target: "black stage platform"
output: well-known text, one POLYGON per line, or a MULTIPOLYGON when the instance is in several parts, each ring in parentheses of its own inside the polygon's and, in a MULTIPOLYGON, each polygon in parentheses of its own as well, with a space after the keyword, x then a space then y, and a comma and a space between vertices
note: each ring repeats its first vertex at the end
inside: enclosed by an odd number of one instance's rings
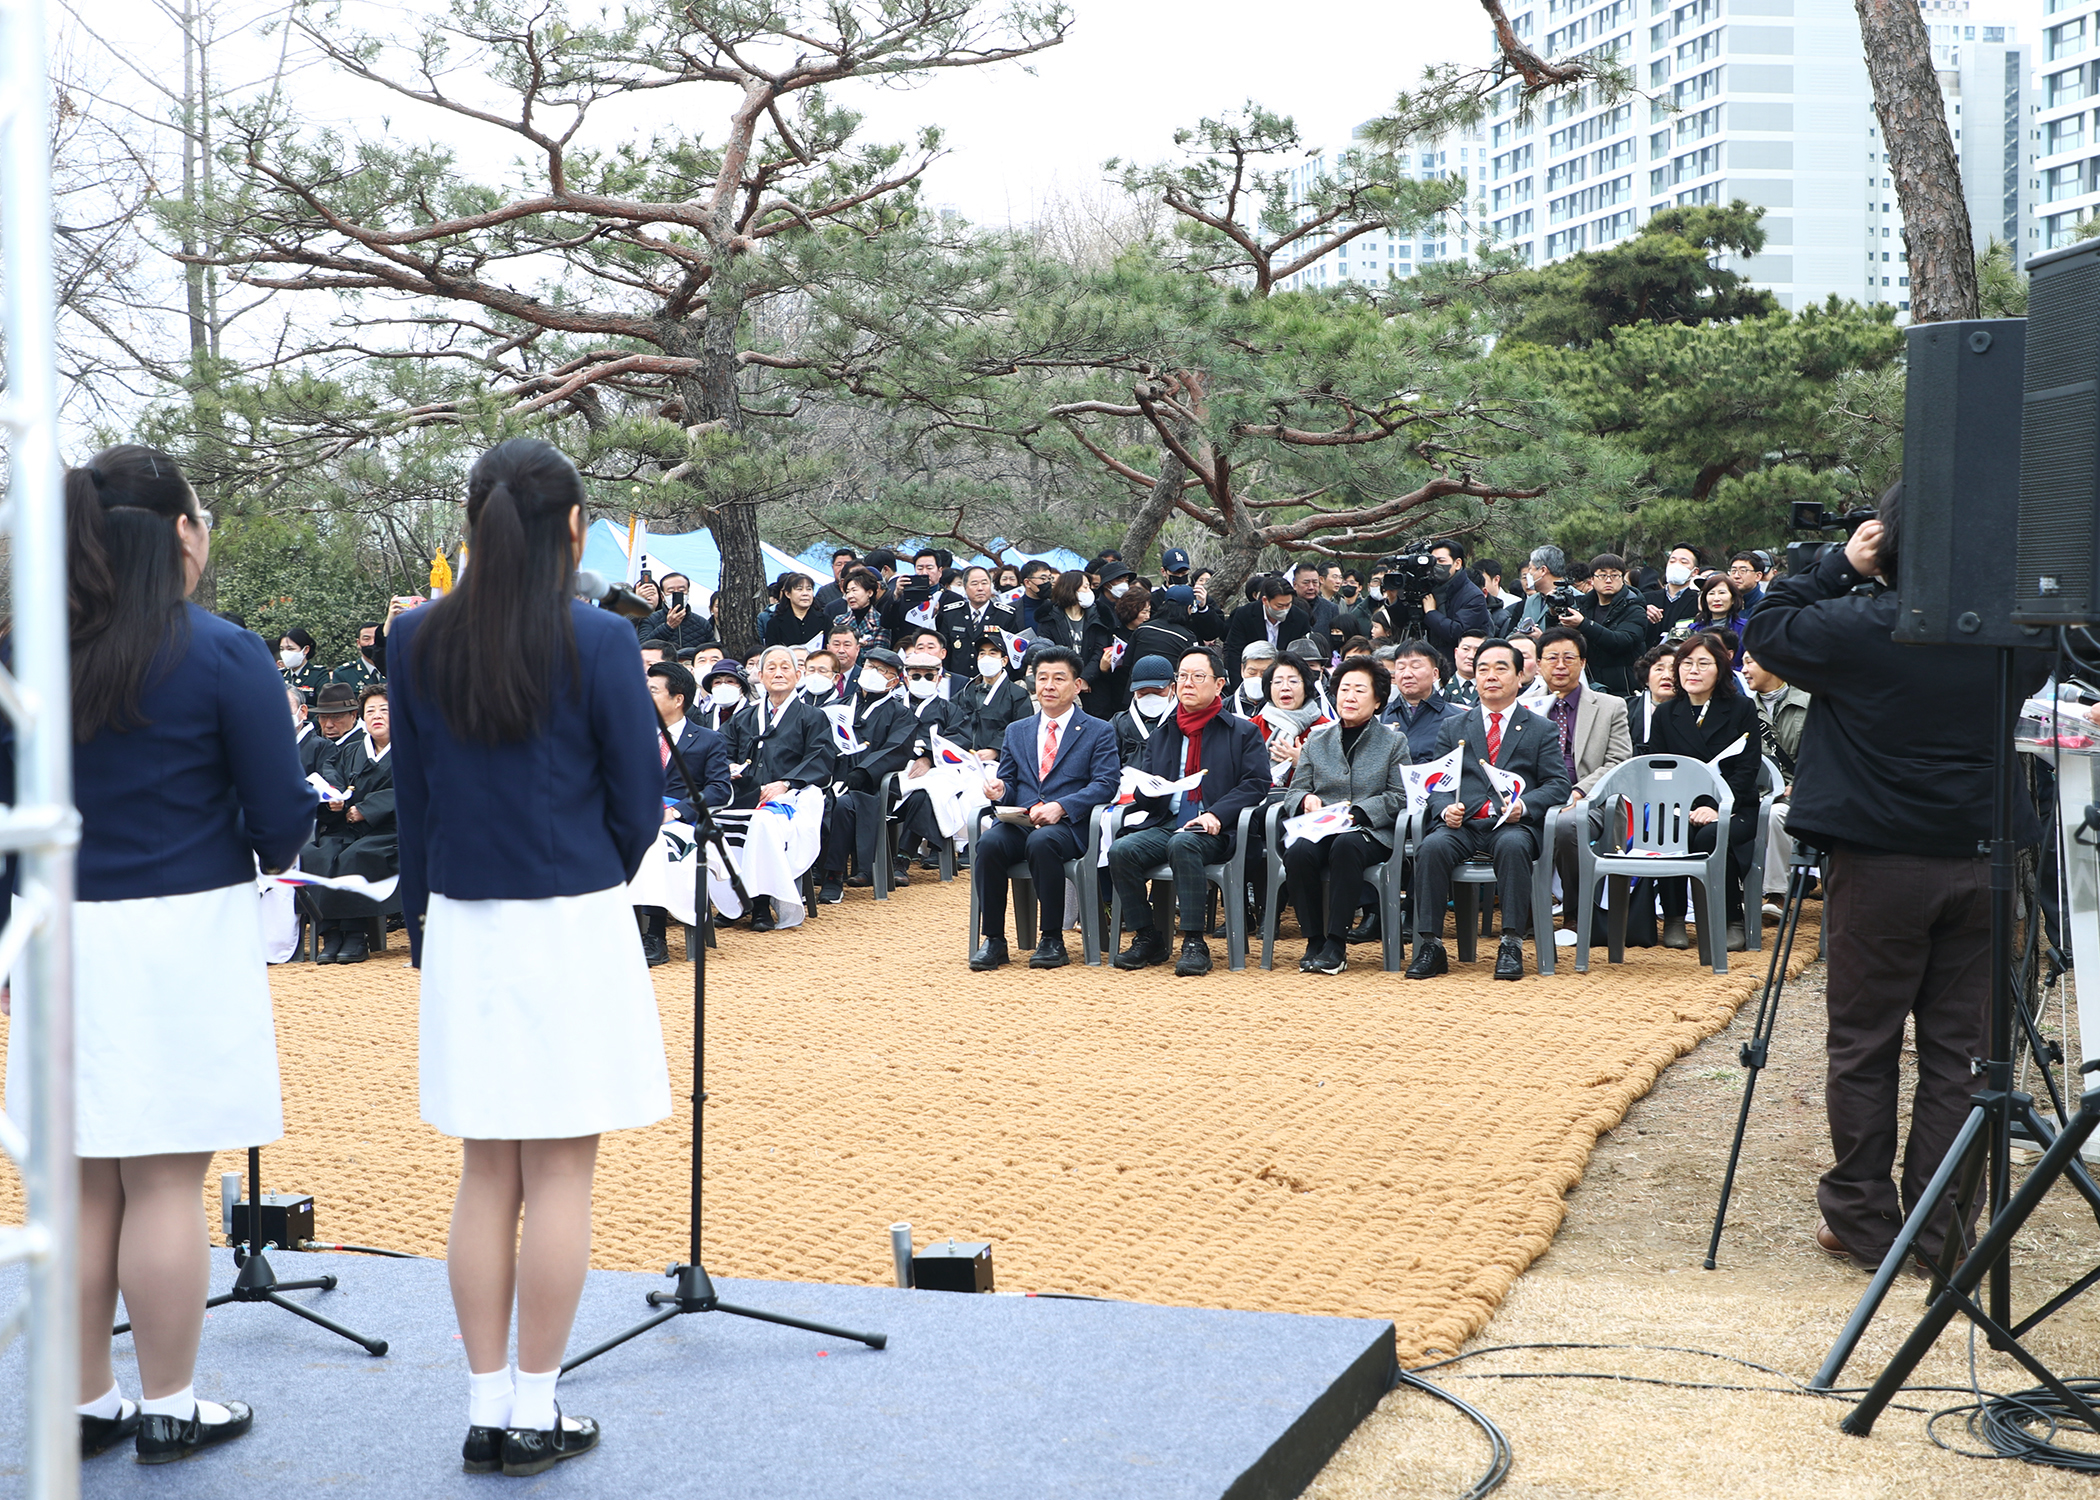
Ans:
MULTIPOLYGON (((890 1335, 884 1352, 714 1313, 684 1317, 580 1369, 561 1384, 563 1406, 604 1424, 604 1448, 528 1482, 460 1473, 457 1450, 465 1427, 465 1371, 441 1262, 273 1253, 280 1278, 338 1273, 338 1291, 293 1294, 392 1347, 381 1359, 269 1306, 223 1306, 206 1323, 197 1384, 200 1395, 248 1400, 258 1414, 252 1436, 174 1468, 142 1469, 120 1448, 84 1465, 83 1496, 196 1500, 322 1492, 346 1498, 492 1496, 518 1486, 544 1496, 887 1497, 1037 1500, 1055 1496, 1241 1499, 1297 1495, 1387 1388, 1393 1371, 1392 1326, 1366 1320, 830 1285, 720 1280, 720 1295, 742 1305, 890 1335)), ((661 1277, 592 1272, 571 1343, 579 1351, 644 1315, 643 1293, 669 1285, 661 1277)), ((0 1498, 23 1495, 20 1345, 0 1359, 0 1498)), ((128 1335, 119 1341, 119 1377, 128 1396, 138 1394, 128 1335)), ((213 1251, 215 1288, 231 1282, 229 1253, 213 1251)), ((11 1303, 20 1279, 0 1275, 0 1308, 11 1303)))

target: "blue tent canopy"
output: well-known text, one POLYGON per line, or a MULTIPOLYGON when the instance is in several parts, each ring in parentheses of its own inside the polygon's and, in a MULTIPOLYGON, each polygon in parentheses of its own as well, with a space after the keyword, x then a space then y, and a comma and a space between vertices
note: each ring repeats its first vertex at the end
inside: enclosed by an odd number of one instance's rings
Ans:
MULTIPOLYGON (((680 534, 648 533, 642 548, 657 577, 672 571, 682 572, 710 594, 720 586, 721 562, 719 550, 710 532, 704 529, 680 534)), ((604 517, 594 522, 587 533, 582 566, 610 578, 623 579, 628 573, 627 529, 604 517)), ((761 553, 768 583, 789 571, 807 571, 794 558, 761 541, 761 553)), ((820 579, 828 574, 828 564, 817 571, 820 579)))
MULTIPOLYGON (((1054 548, 1039 552, 1028 552, 1006 545, 1003 539, 993 538, 992 546, 997 549, 999 563, 1018 565, 1039 559, 1063 572, 1083 568, 1087 559, 1067 548, 1054 548)), ((809 548, 797 559, 800 565, 822 579, 828 576, 832 553, 838 549, 834 543, 816 543, 809 548)), ((991 565, 992 559, 981 553, 973 557, 957 559, 960 565, 991 565)), ((913 539, 900 544, 900 549, 912 549, 925 544, 923 539, 913 539)))

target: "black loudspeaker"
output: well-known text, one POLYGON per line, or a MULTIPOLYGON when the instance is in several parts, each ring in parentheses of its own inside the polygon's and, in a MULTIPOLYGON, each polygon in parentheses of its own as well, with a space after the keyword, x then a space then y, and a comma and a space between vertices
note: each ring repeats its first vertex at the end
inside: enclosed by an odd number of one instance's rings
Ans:
POLYGON ((2019 509, 2023 377, 2027 344, 2025 319, 1935 322, 1909 328, 1899 575, 1899 611, 1893 639, 1906 644, 2032 645, 2037 637, 2011 620, 2016 522, 2019 509))
POLYGON ((2021 481, 2012 609, 2015 619, 2040 625, 2086 624, 2100 619, 2100 483, 2100 309, 2100 240, 2090 240, 2030 261, 2029 321, 2021 450, 2021 481))

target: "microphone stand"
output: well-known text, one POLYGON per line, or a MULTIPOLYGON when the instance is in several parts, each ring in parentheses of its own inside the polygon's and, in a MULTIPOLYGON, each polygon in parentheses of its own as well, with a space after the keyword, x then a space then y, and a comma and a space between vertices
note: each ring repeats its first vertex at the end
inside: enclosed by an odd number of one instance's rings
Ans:
MULTIPOLYGON (((830 1337, 855 1341, 877 1350, 886 1347, 886 1334, 855 1332, 721 1301, 702 1262, 702 1213, 705 1091, 704 1077, 706 942, 690 943, 693 966, 694 1039, 688 1261, 668 1266, 665 1274, 675 1280, 674 1290, 648 1292, 646 1302, 660 1311, 563 1364, 563 1374, 672 1319, 687 1314, 717 1312, 800 1329, 830 1337)), ((692 801, 699 840, 694 878, 696 926, 703 926, 708 906, 706 848, 720 850, 732 889, 746 906, 751 902, 718 824, 700 797, 700 784, 691 774, 668 727, 659 723, 659 733, 692 801)))

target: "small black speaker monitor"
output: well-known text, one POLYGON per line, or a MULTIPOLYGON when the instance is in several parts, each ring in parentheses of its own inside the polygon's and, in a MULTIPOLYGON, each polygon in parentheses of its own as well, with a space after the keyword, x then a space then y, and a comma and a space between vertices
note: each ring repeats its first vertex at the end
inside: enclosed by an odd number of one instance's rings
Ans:
POLYGON ((2100 433, 2100 240, 2090 240, 2031 260, 2019 510, 2013 596, 2014 618, 2039 625, 2085 624, 2100 618, 2100 433))
POLYGON ((2011 589, 2019 497, 2023 374, 2027 331, 2024 319, 1934 322, 1908 329, 1898 621, 1892 636, 1909 644, 2031 645, 2035 638, 2011 619, 2011 589))

